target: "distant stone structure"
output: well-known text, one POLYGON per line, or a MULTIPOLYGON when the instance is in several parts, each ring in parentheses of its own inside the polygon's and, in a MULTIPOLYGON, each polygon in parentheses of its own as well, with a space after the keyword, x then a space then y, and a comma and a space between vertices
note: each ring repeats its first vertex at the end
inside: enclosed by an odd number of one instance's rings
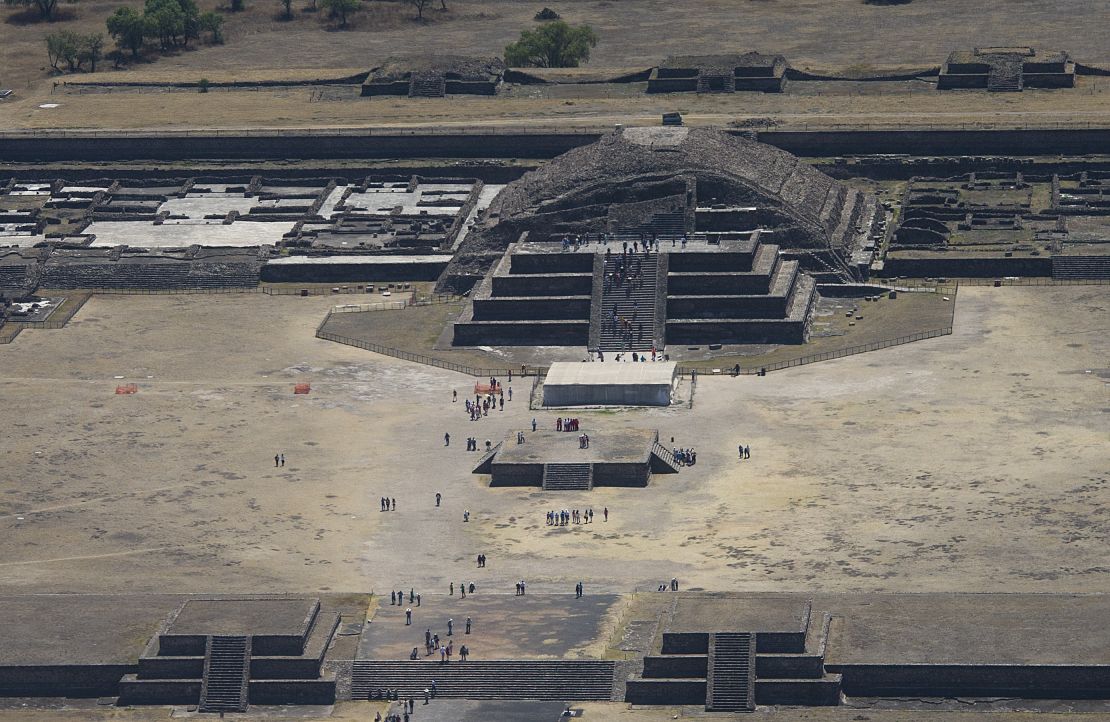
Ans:
POLYGON ((974 88, 985 89, 995 92, 1020 92, 1025 87, 1055 88, 1075 87, 1075 65, 1067 52, 1039 50, 1029 47, 985 47, 967 51, 955 51, 950 54, 941 69, 938 81, 938 90, 974 88))
POLYGON ((501 58, 484 58, 461 56, 442 55, 392 58, 370 71, 362 87, 361 96, 396 95, 412 97, 442 97, 453 94, 495 95, 507 68, 501 58))
POLYGON ((746 91, 782 92, 785 86, 787 63, 783 55, 765 55, 755 52, 742 54, 691 56, 670 56, 649 76, 647 93, 679 92, 720 93, 746 91))
POLYGON ((816 275, 834 278, 862 277, 871 255, 861 251, 872 236, 879 216, 877 198, 837 182, 782 150, 715 130, 678 127, 619 129, 593 144, 569 152, 507 186, 492 202, 484 223, 469 234, 439 283, 441 293, 474 287, 470 302, 454 324, 455 345, 569 345, 604 351, 643 351, 676 343, 764 344, 805 342, 815 295, 814 277, 800 273, 804 261, 816 275))

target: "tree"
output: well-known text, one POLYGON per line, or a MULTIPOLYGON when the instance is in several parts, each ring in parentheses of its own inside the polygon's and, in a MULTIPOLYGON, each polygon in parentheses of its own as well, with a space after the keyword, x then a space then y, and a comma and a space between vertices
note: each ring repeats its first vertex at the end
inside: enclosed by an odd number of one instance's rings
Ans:
POLYGON ((63 33, 53 33, 46 36, 46 42, 49 62, 54 70, 59 70, 58 65, 64 57, 66 39, 63 33))
POLYGON ((320 0, 320 5, 329 12, 330 17, 334 18, 338 18, 340 22, 339 27, 343 28, 347 27, 348 21, 348 17, 361 9, 361 0, 320 0))
POLYGON ((120 7, 107 19, 107 29, 110 36, 114 38, 119 48, 130 50, 133 58, 137 58, 144 42, 145 25, 143 16, 133 8, 120 7))
POLYGON ((286 20, 292 20, 292 0, 279 0, 284 8, 284 12, 283 17, 286 20))
POLYGON ((547 23, 533 30, 523 30, 518 41, 507 46, 505 50, 505 61, 507 65, 517 67, 577 67, 580 62, 588 61, 591 48, 596 46, 599 37, 589 25, 571 26, 561 20, 547 23))
POLYGON ((82 36, 79 47, 78 58, 78 67, 86 60, 90 62, 90 72, 96 72, 96 63, 103 55, 104 38, 102 34, 96 33, 82 36))
POLYGON ((38 9, 41 19, 49 21, 53 20, 58 0, 5 0, 8 5, 16 5, 33 6, 38 9))
MULTIPOLYGON (((408 4, 412 5, 418 11, 418 22, 423 20, 423 11, 432 4, 435 0, 406 0, 408 4)), ((446 9, 445 5, 443 9, 446 9)))
POLYGON ((178 38, 185 34, 186 26, 186 17, 178 0, 146 0, 144 15, 145 31, 147 35, 158 39, 161 49, 166 50, 178 44, 178 38))
MULTIPOLYGON (((66 61, 69 71, 76 71, 79 66, 81 47, 83 43, 83 37, 72 31, 67 30, 54 34, 56 51, 61 60, 66 61)), ((50 39, 48 36, 48 54, 50 49, 50 39)))
POLYGON ((223 43, 222 26, 224 22, 224 16, 214 11, 208 11, 198 16, 198 26, 201 31, 211 33, 210 42, 214 44, 223 43))

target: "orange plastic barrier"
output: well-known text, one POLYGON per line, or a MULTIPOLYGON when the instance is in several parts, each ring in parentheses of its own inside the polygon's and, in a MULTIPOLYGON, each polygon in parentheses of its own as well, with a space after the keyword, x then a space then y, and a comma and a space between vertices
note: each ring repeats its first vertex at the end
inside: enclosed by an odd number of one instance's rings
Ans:
POLYGON ((311 390, 310 384, 306 383, 300 383, 295 385, 294 394, 309 394, 311 390))
POLYGON ((495 385, 476 383, 473 391, 477 394, 499 394, 502 390, 501 384, 495 385))
POLYGON ((138 389, 137 384, 128 384, 126 385, 121 385, 116 387, 115 393, 118 395, 128 395, 137 393, 138 389))

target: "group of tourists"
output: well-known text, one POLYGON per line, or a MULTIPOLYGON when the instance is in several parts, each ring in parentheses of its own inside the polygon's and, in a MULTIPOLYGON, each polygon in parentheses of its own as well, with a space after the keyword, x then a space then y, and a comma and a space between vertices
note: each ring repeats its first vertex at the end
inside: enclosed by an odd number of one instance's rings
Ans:
MULTIPOLYGON (((476 437, 467 437, 467 451, 478 451, 478 441, 476 437)), ((487 439, 485 443, 486 450, 489 451, 492 447, 492 442, 487 439)))
POLYGON ((473 402, 467 399, 465 405, 466 412, 469 414, 471 421, 480 420, 482 417, 487 416, 490 409, 504 411, 505 399, 504 395, 495 396, 491 393, 484 396, 476 395, 473 402))
POLYGON ((681 466, 691 466, 696 464, 696 451, 689 448, 676 448, 672 451, 675 463, 681 466))
MULTIPOLYGON (((679 586, 677 578, 672 578, 669 584, 669 591, 679 591, 679 586)), ((668 591, 668 584, 664 583, 661 583, 656 591, 668 591)))
POLYGON ((750 447, 741 443, 738 447, 739 453, 739 457, 741 460, 746 459, 750 459, 750 447))
MULTIPOLYGON (((594 518, 594 513, 592 508, 584 510, 569 510, 565 509, 556 511, 554 510, 547 512, 546 521, 546 526, 565 526, 569 524, 575 524, 592 523, 594 518)), ((608 512, 607 506, 603 510, 603 519, 607 522, 608 512)))
POLYGON ((526 592, 526 584, 524 580, 520 580, 520 581, 516 583, 516 596, 524 596, 526 592))
POLYGON ((563 431, 570 432, 579 430, 579 418, 564 418, 560 417, 556 419, 556 431, 563 431))
POLYGON ((396 498, 380 497, 380 511, 396 511, 396 498))
POLYGON ((589 448, 590 442, 590 438, 588 434, 583 433, 578 437, 579 443, 579 448, 584 449, 589 448))

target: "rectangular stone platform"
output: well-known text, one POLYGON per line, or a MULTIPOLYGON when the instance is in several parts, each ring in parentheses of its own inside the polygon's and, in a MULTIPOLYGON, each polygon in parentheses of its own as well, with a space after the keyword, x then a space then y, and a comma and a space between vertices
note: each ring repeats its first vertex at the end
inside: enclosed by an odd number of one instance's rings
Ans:
POLYGON ((581 363, 557 362, 552 364, 543 385, 543 402, 545 406, 618 405, 669 406, 677 364, 673 362, 631 363, 581 363))
POLYGON ((590 434, 591 429, 586 427, 577 432, 562 432, 551 429, 525 433, 526 443, 517 444, 515 432, 498 445, 492 454, 480 462, 474 473, 488 473, 491 477, 491 486, 528 485, 548 487, 545 481, 553 468, 573 465, 588 473, 588 481, 580 488, 584 490, 597 486, 646 486, 653 473, 677 473, 668 453, 657 444, 658 432, 654 430, 628 430, 607 432, 597 436, 590 435, 589 448, 579 448, 579 436, 583 433, 590 434))

